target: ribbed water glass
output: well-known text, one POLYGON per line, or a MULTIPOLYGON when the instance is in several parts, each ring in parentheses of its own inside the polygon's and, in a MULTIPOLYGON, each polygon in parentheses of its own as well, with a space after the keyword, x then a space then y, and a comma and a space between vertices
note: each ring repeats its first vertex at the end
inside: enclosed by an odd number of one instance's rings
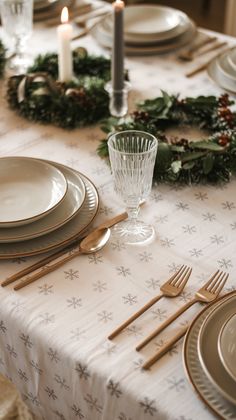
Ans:
POLYGON ((129 218, 125 221, 116 225, 114 230, 117 235, 123 238, 124 242, 128 244, 141 244, 149 242, 154 237, 155 232, 153 227, 144 223, 143 221, 138 220, 139 209, 141 201, 147 198, 151 190, 154 166, 156 157, 158 142, 154 136, 148 133, 140 131, 126 130, 128 131, 117 132, 109 137, 108 142, 109 155, 114 181, 116 191, 123 200, 126 206, 129 218))

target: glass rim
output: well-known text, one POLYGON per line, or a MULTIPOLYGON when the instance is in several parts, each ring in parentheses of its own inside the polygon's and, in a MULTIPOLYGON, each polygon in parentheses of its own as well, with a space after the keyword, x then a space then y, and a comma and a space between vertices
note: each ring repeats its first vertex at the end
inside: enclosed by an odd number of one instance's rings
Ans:
POLYGON ((137 155, 143 155, 147 154, 151 152, 158 147, 158 140, 153 134, 139 130, 122 130, 124 131, 119 131, 112 133, 108 138, 108 142, 107 140, 108 147, 117 153, 121 154, 132 155, 135 153, 137 155), (142 152, 130 152, 120 151, 114 148, 111 143, 112 138, 118 134, 122 134, 123 133, 135 133, 147 135, 146 134, 152 138, 149 139, 154 141, 154 144, 152 144, 150 149, 146 151, 142 152))

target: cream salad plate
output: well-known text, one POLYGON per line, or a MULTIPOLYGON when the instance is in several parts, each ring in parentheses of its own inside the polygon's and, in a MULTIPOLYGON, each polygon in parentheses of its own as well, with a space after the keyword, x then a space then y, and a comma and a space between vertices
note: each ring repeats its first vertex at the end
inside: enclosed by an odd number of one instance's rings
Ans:
POLYGON ((30 223, 39 219, 48 214, 60 204, 65 197, 67 190, 67 182, 65 177, 61 171, 57 168, 44 161, 26 157, 6 157, 0 159, 0 228, 19 226, 30 223))
POLYGON ((0 228, 0 243, 8 243, 29 240, 44 235, 57 229, 62 226, 74 217, 79 211, 85 200, 85 185, 80 175, 76 172, 66 167, 60 168, 67 181, 68 187, 64 200, 50 213, 39 220, 23 226, 15 227, 14 229, 10 228, 0 228))
MULTIPOLYGON (((68 245, 78 238, 89 226, 94 219, 98 211, 99 201, 98 193, 93 183, 84 175, 61 164, 50 162, 53 166, 66 174, 68 170, 72 171, 75 175, 77 174, 82 180, 85 186, 85 199, 79 211, 68 221, 62 226, 50 232, 39 237, 32 239, 10 243, 0 243, 0 259, 15 258, 25 256, 31 256, 50 251, 68 245)), ((41 161, 44 162, 49 164, 49 161, 41 161)))

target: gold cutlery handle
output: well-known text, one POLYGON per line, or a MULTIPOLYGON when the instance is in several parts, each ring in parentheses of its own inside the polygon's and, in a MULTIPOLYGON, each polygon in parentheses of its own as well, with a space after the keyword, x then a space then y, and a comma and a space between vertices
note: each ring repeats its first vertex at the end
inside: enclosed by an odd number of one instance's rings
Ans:
POLYGON ((152 299, 139 310, 131 316, 123 323, 112 332, 108 337, 108 339, 112 340, 115 337, 125 328, 132 322, 145 312, 148 309, 163 297, 164 296, 162 293, 156 296, 152 299))
POLYGON ((22 281, 14 287, 14 290, 18 290, 28 285, 47 274, 53 271, 72 259, 76 256, 80 255, 82 253, 81 252, 78 248, 78 250, 62 258, 62 259, 47 267, 43 267, 41 271, 37 272, 31 276, 22 281))
POLYGON ((165 321, 156 329, 140 343, 137 345, 136 350, 138 351, 140 350, 154 338, 161 332, 169 325, 175 320, 184 312, 199 300, 195 298, 192 299, 192 300, 188 302, 184 305, 172 315, 165 321))
POLYGON ((165 354, 166 354, 176 342, 186 334, 188 327, 188 325, 187 325, 183 328, 175 335, 159 350, 155 353, 155 355, 150 358, 146 361, 142 367, 142 368, 146 370, 148 369, 158 360, 165 354))
MULTIPOLYGON (((71 244, 66 245, 66 247, 46 257, 24 269, 14 274, 5 280, 1 283, 1 286, 4 287, 18 280, 26 275, 31 273, 34 271, 58 258, 68 252, 71 247, 76 245, 77 244, 78 244, 79 239, 75 239, 71 244)), ((128 216, 127 212, 124 212, 110 219, 99 225, 98 229, 105 228, 109 228, 118 223, 126 219, 128 216)))

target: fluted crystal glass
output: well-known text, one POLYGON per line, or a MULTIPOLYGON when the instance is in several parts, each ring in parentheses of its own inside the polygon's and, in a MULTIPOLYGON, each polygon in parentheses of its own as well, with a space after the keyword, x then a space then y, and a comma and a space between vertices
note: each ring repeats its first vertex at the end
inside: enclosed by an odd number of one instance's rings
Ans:
POLYGON ((27 42, 31 35, 32 31, 33 9, 33 0, 0 0, 0 8, 2 24, 5 33, 14 43, 14 48, 12 56, 9 65, 12 70, 16 73, 24 73, 29 65, 29 60, 25 53, 26 51, 26 46, 27 42))
POLYGON ((128 244, 143 244, 148 242, 154 237, 155 233, 153 226, 149 225, 138 219, 139 210, 141 201, 147 198, 151 190, 152 184, 153 174, 156 157, 158 142, 154 136, 148 133, 140 131, 127 130, 127 131, 118 132, 111 135, 108 140, 108 145, 109 155, 114 181, 116 191, 125 203, 129 218, 125 221, 116 225, 114 229, 116 235, 122 237, 123 241, 128 244))

